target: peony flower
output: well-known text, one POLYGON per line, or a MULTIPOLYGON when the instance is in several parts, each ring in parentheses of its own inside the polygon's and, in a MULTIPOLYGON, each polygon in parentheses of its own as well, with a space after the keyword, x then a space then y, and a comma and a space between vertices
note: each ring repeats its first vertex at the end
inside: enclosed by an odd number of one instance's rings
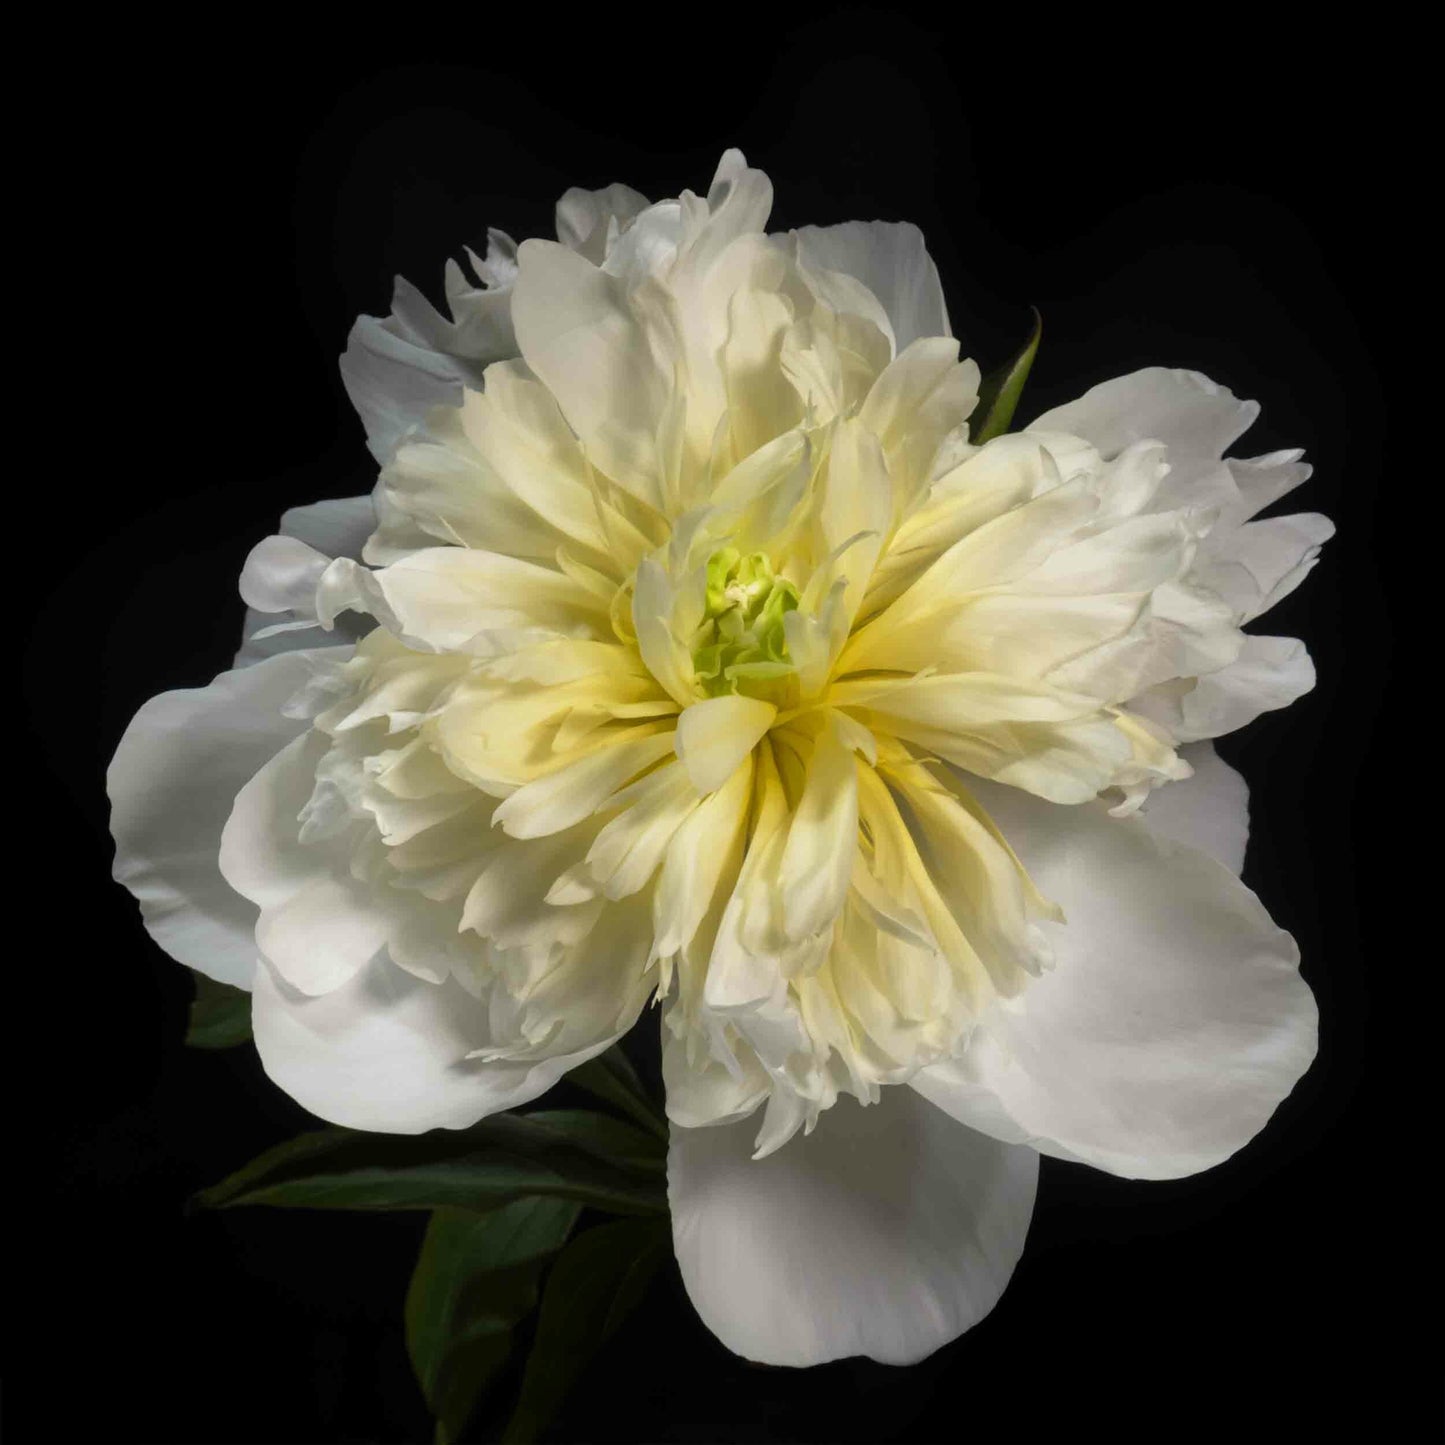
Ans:
POLYGON ((1322 516, 1252 517, 1309 475, 1297 452, 1227 459, 1257 409, 1194 372, 1149 369, 1100 385, 1014 434, 971 435, 981 375, 952 338, 936 271, 915 227, 873 221, 767 235, 771 184, 730 150, 707 193, 654 204, 622 185, 562 197, 556 243, 491 234, 487 257, 448 269, 449 320, 400 282, 390 317, 358 321, 341 366, 381 472, 373 496, 295 509, 249 556, 241 580, 250 633, 233 668, 202 689, 153 698, 130 724, 110 771, 119 879, 136 894, 153 938, 182 963, 253 992, 255 1042, 270 1078, 323 1119, 378 1132, 457 1128, 529 1101, 646 1018, 661 1029, 675 1253, 698 1314, 730 1348, 756 1360, 801 1365, 859 1353, 899 1364, 921 1358, 981 1319, 1000 1296, 1025 1241, 1041 1153, 1138 1178, 1178 1178, 1221 1162, 1254 1137, 1312 1060, 1317 1016, 1292 943, 1239 878, 1247 834, 1245 785, 1208 741, 1308 691, 1314 675, 1301 643, 1242 630, 1301 581, 1332 528, 1322 516))

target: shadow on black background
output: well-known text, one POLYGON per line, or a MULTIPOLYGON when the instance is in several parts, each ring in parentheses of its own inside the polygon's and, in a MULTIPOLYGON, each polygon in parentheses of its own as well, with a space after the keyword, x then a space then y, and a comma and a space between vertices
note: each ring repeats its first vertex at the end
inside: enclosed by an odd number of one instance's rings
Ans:
MULTIPOLYGON (((1171 1184, 1141 1184, 1046 1160, 1028 1250, 1002 1303, 978 1329, 908 1372, 856 1360, 803 1373, 756 1368, 729 1355, 694 1318, 674 1274, 593 1367, 553 1438, 600 1441, 1407 1441, 1428 1436, 1426 1334, 1414 1332, 1416 1294, 1433 1295, 1418 1184, 1425 1167, 1406 1105, 1423 1082, 1405 1036, 1436 951, 1390 937, 1409 903, 1378 889, 1400 840, 1384 818, 1405 767, 1380 728, 1392 638, 1381 581, 1434 543, 1383 534, 1385 497, 1436 483, 1389 469, 1385 395, 1397 363, 1383 328, 1399 301, 1393 233, 1374 229, 1372 142, 1355 117, 1304 98, 1279 55, 1175 45, 1137 57, 995 46, 864 8, 814 20, 674 14, 666 54, 599 59, 600 24, 568 59, 564 35, 466 11, 428 17, 455 63, 412 66, 377 39, 304 48, 282 28, 207 46, 186 60, 119 66, 93 89, 94 135, 68 159, 84 337, 63 371, 74 400, 37 478, 46 555, 23 643, 31 736, 14 760, 45 804, 23 815, 40 885, 40 926, 9 960, 31 1000, 12 1013, 37 1049, 11 1096, 19 1171, 8 1435, 15 1441, 393 1442, 430 1438, 401 1340, 401 1301, 423 1219, 254 1210, 182 1218, 186 1196, 311 1121, 265 1081, 250 1050, 208 1056, 181 1049, 189 977, 148 942, 130 898, 111 883, 102 769, 131 712, 154 691, 206 682, 234 651, 242 611, 232 582, 246 553, 288 505, 367 490, 374 476, 334 365, 355 314, 384 312, 397 271, 438 297, 443 260, 494 223, 520 237, 551 234, 551 204, 566 186, 624 180, 654 197, 705 188, 722 148, 739 143, 778 188, 773 227, 876 216, 918 221, 940 267, 956 331, 986 364, 1011 351, 1037 304, 1046 328, 1024 418, 1145 363, 1197 368, 1265 407, 1242 453, 1305 445, 1318 473, 1285 509, 1325 510, 1341 528, 1307 585, 1269 616, 1267 630, 1308 640, 1322 681, 1286 715, 1266 716, 1220 749, 1251 780, 1255 823, 1246 878, 1299 940, 1324 1019, 1320 1059, 1260 1138, 1216 1172, 1171 1184), (83 514, 66 510, 72 482, 87 489, 83 514)), ((619 13, 611 23, 644 44, 652 20, 619 13)))

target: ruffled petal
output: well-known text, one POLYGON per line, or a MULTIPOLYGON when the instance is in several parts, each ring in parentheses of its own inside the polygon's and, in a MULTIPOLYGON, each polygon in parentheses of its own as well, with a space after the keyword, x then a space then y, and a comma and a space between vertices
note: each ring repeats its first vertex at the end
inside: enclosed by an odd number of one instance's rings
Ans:
POLYGON ((1335 534, 1334 523, 1320 514, 1305 513, 1249 522, 1228 534, 1202 558, 1193 579, 1218 594, 1231 606, 1240 625, 1246 624, 1270 609, 1300 585, 1318 560, 1321 546, 1335 534))
POLYGON ((1163 726, 1180 743, 1220 737, 1241 728, 1265 712, 1284 708, 1312 690, 1316 681, 1315 667, 1304 644, 1299 639, 1248 635, 1235 661, 1196 679, 1183 679, 1154 686, 1130 701, 1130 710, 1163 726))
POLYGON ((563 194, 556 206, 556 230, 558 241, 596 265, 601 265, 621 229, 651 204, 647 198, 629 186, 616 183, 594 191, 574 186, 563 194))
POLYGON ((1164 752, 1152 760, 1135 759, 1135 737, 1121 719, 1089 697, 998 674, 977 672, 843 681, 833 687, 829 698, 877 733, 891 734, 981 777, 993 778, 1059 803, 1082 803, 1123 779, 1138 761, 1149 761, 1171 776, 1183 771, 1164 752))
POLYGON ((513 306, 517 334, 526 363, 551 392, 594 464, 648 506, 661 510, 666 506, 657 436, 668 405, 670 372, 659 365, 646 330, 629 304, 625 285, 560 244, 531 240, 522 245, 513 306))
POLYGON ((248 604, 242 631, 243 642, 233 661, 240 668, 283 652, 316 646, 314 585, 329 560, 337 558, 360 559, 367 541, 377 525, 377 512, 371 494, 351 498, 328 500, 289 509, 282 515, 276 536, 264 539, 249 556, 241 578, 241 593, 248 604))
POLYGON ((330 557, 360 558, 365 544, 376 525, 375 508, 371 494, 348 498, 327 500, 288 509, 281 517, 278 532, 282 535, 295 538, 330 557))
POLYGON ((1142 440, 1162 441, 1175 451, 1197 458, 1221 459, 1225 451, 1258 418, 1259 403, 1237 399, 1231 392, 1197 372, 1150 367, 1096 385, 1077 400, 1046 412, 1028 427, 1031 432, 1056 432, 1084 438, 1107 458, 1142 440))
POLYGON ((947 311, 936 266, 927 251, 921 230, 909 223, 874 221, 852 221, 828 227, 807 226, 790 233, 796 240, 800 259, 807 265, 846 274, 863 283, 881 303, 891 324, 896 351, 903 351, 921 337, 951 337, 947 311))
POLYGON ((401 441, 436 407, 459 405, 463 388, 480 390, 485 366, 518 355, 511 317, 511 284, 515 271, 516 244, 503 233, 492 229, 485 263, 472 259, 486 282, 481 289, 473 288, 455 262, 448 270, 448 300, 454 316, 450 321, 438 313, 415 287, 400 277, 396 281, 391 314, 385 318, 362 316, 354 325, 340 363, 343 384, 364 425, 371 454, 383 465, 390 461, 401 441))
POLYGON ((961 1126, 905 1088, 885 1088, 880 1103, 864 1108, 844 1098, 821 1119, 815 1131, 762 1160, 750 1158, 754 1125, 748 1121, 698 1129, 674 1127, 669 1155, 669 1189, 676 1253, 688 1294, 705 1323, 731 1351, 763 1363, 803 1366, 860 1354, 890 1364, 914 1364, 979 1322, 998 1300, 1022 1251, 1034 1201, 1038 1163, 1033 1150, 1009 1147, 961 1126))

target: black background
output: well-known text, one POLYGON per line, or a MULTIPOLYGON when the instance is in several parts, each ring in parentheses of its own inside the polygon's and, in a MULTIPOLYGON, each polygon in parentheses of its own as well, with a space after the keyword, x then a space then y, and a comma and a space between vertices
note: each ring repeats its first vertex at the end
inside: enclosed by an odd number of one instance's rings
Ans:
POLYGON ((44 550, 22 635, 28 734, 11 762, 41 800, 22 815, 38 893, 16 894, 11 976, 26 1065, 11 1096, 20 1187, 7 1431, 12 1440, 388 1442, 430 1438, 401 1342, 401 1302, 422 1219, 258 1210, 184 1218, 186 1196, 310 1121, 264 1079, 250 1049, 206 1055, 181 1048, 190 978, 148 942, 130 898, 111 883, 102 769, 134 708, 157 690, 201 684, 229 662, 241 618, 233 578, 285 506, 369 489, 374 475, 334 364, 357 312, 385 313, 395 272, 439 297, 443 260, 496 224, 518 237, 551 234, 551 205, 566 186, 625 180, 654 198, 706 187, 721 150, 737 143, 777 186, 773 228, 874 216, 919 222, 941 271, 956 333, 985 365, 1013 349, 1037 304, 1047 328, 1024 417, 1145 363, 1197 368, 1265 406, 1244 453, 1304 445, 1318 472, 1291 505, 1333 515, 1341 529, 1309 583, 1268 617, 1269 631, 1307 638, 1322 679, 1314 694, 1222 745, 1252 783, 1254 827, 1246 878, 1299 941, 1323 1017, 1319 1059, 1261 1136, 1221 1169, 1176 1183, 1135 1183, 1046 1159, 1028 1249, 1001 1304, 974 1332, 906 1372, 855 1360, 800 1373, 755 1367, 730 1356, 694 1318, 674 1274, 605 1352, 554 1429, 558 1441, 1419 1440, 1438 1430, 1429 1326, 1439 1288, 1426 1229, 1428 1146, 1411 1098, 1433 1085, 1409 1037, 1439 952, 1399 923, 1421 905, 1393 880, 1397 793, 1429 790, 1405 762, 1428 739, 1385 732, 1393 631, 1383 586, 1397 569, 1437 565, 1381 494, 1428 484, 1391 457, 1397 320, 1410 285, 1386 155, 1391 115, 1344 101, 1341 75, 1378 77, 1378 59, 1356 40, 1319 65, 1228 25, 1215 37, 1136 30, 1133 44, 1059 31, 1043 11, 1009 37, 868 10, 744 12, 698 8, 664 15, 622 10, 580 25, 558 10, 532 24, 486 11, 427 12, 431 61, 404 58, 405 13, 301 39, 297 22, 117 36, 117 55, 71 83, 88 119, 56 178, 70 246, 56 387, 67 399, 27 485, 41 519, 25 543, 44 550))

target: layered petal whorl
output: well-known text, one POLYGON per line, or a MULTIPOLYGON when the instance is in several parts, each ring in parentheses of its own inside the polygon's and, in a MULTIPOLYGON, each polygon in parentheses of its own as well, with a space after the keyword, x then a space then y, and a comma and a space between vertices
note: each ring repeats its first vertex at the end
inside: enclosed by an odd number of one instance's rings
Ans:
MULTIPOLYGON (((1193 373, 1138 372, 980 447, 969 439, 980 373, 951 337, 936 273, 914 228, 873 223, 767 235, 771 184, 732 150, 707 191, 653 204, 627 187, 567 194, 558 209, 558 242, 493 240, 476 286, 454 271, 449 322, 403 287, 390 320, 360 322, 342 368, 382 468, 365 548, 285 535, 259 546, 242 581, 250 605, 282 614, 282 629, 351 627, 362 640, 327 657, 287 709, 306 728, 240 790, 221 846, 221 872, 259 914, 267 1067, 311 1107, 346 1124, 403 1129, 459 1124, 518 1101, 625 1032, 650 998, 661 1003, 669 1112, 679 1127, 722 1125, 760 1111, 753 1148, 769 1154, 847 1094, 868 1105, 889 1085, 914 1082, 954 1113, 966 1091, 985 1131, 1125 1168, 1155 1139, 1168 1173, 1219 1151, 1220 1137, 1167 1148, 1148 1118, 1111 1143, 1107 1105, 1055 1124, 1056 1077, 1014 1087, 998 1059, 1055 958, 1072 959, 1066 913, 1037 886, 1007 821, 1078 812, 1069 838, 1116 827, 1117 876, 1187 877, 1201 907, 1231 917, 1297 1024, 1278 1045, 1282 1079, 1307 1047, 1290 952, 1215 873, 1145 844, 1148 795, 1191 775, 1177 745, 1222 731, 1302 690, 1308 662, 1240 629, 1300 580, 1329 529, 1321 518, 1249 519, 1304 474, 1293 452, 1243 463, 1222 458, 1253 412, 1193 373), (371 1046, 398 1059, 397 1089, 360 1082, 371 1046)), ((1051 1030, 1076 996, 1059 985, 1044 992, 1051 1030)), ((1239 1107, 1259 1119, 1275 1075, 1239 1107)))

